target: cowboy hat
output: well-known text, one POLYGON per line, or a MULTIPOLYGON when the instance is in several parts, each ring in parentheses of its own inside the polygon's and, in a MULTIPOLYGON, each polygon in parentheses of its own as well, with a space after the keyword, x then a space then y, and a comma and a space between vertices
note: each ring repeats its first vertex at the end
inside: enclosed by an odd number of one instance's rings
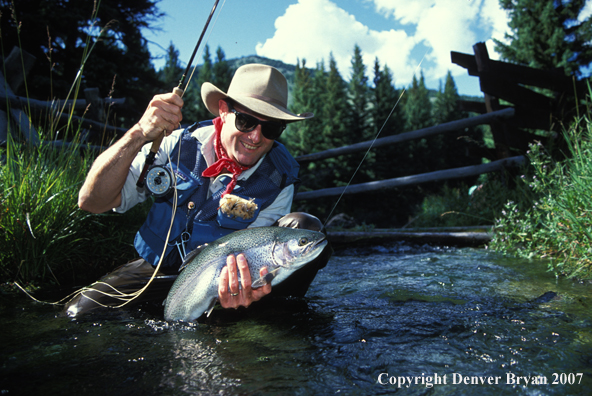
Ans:
POLYGON ((271 66, 260 64, 247 64, 238 68, 235 73, 228 89, 228 94, 222 91, 209 82, 205 82, 201 88, 202 99, 207 109, 214 115, 219 116, 219 100, 228 98, 259 115, 270 118, 290 122, 304 120, 313 117, 313 113, 294 114, 287 109, 288 93, 288 87, 286 79, 281 72, 271 66))

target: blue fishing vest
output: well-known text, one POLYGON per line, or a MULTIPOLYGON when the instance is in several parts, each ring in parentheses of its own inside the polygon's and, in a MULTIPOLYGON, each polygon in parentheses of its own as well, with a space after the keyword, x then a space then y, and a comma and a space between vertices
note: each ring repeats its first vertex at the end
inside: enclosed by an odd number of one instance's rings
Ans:
MULTIPOLYGON (((173 224, 161 267, 170 270, 176 270, 182 261, 176 244, 185 236, 185 249, 186 253, 205 243, 211 242, 234 231, 245 228, 256 219, 260 211, 272 204, 284 187, 294 184, 295 195, 299 184, 298 174, 299 165, 282 144, 275 142, 256 171, 247 180, 239 180, 232 193, 245 199, 253 199, 258 208, 252 219, 231 218, 219 210, 219 202, 225 186, 208 198, 210 178, 202 177, 202 173, 207 167, 206 161, 201 152, 202 144, 192 134, 197 128, 212 125, 212 121, 206 121, 193 125, 182 132, 181 137, 170 156, 171 164, 177 183, 177 207, 173 224)), ((134 242, 135 247, 140 256, 153 265, 157 265, 163 252, 167 233, 170 227, 174 196, 172 192, 168 195, 156 199, 145 222, 137 233, 134 242)), ((232 179, 223 177, 221 181, 226 184, 232 179)))

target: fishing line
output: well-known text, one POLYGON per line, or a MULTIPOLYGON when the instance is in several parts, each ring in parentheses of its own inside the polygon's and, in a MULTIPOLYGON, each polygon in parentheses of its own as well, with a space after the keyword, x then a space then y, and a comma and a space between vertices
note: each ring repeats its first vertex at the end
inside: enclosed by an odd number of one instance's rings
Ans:
MULTIPOLYGON (((89 286, 81 288, 56 302, 47 302, 38 300, 34 297, 15 281, 15 285, 34 301, 41 303, 52 305, 61 305, 70 300, 80 295, 89 300, 102 307, 113 308, 121 308, 141 295, 149 286, 156 276, 163 261, 172 228, 177 207, 177 199, 176 178, 173 178, 174 188, 174 195, 171 220, 168 230, 164 248, 159 261, 153 272, 151 277, 146 284, 142 288, 131 293, 125 293, 119 290, 114 286, 106 282, 100 281, 95 282, 89 286), (92 291, 107 297, 124 301, 122 304, 114 306, 112 305, 106 305, 85 294, 85 293, 92 291), (103 285, 109 287, 114 293, 94 288, 98 285, 103 285)), ((170 167, 171 160, 169 154, 167 152, 170 167)))
MULTIPOLYGON (((371 144, 346 185, 340 195, 338 199, 331 210, 324 223, 323 228, 325 227, 331 217, 332 214, 336 208, 345 193, 346 189, 350 186, 354 178, 361 167, 361 166, 372 149, 375 142, 378 138, 402 98, 406 90, 404 87, 400 95, 380 129, 373 139, 371 144)), ((428 49, 416 67, 413 73, 414 77, 423 62, 429 50, 428 49)))
MULTIPOLYGON (((221 6, 220 7, 220 11, 216 17, 212 26, 212 28, 209 32, 206 38, 206 46, 209 41, 209 38, 213 31, 219 17, 225 4, 226 0, 224 0, 221 6)), ((186 84, 186 87, 188 87, 191 80, 197 68, 197 65, 195 65, 192 71, 186 84)), ((203 47, 200 53, 200 54, 200 56, 203 52, 203 47)))
MULTIPOLYGON (((93 290, 110 297, 122 300, 127 299, 125 302, 117 306, 113 306, 113 308, 121 308, 141 295, 150 285, 156 276, 160 268, 165 255, 168 244, 178 205, 177 184, 177 179, 171 165, 172 162, 169 153, 167 152, 167 157, 172 177, 173 202, 171 216, 171 222, 165 239, 162 253, 159 261, 147 283, 140 289, 134 292, 128 294, 121 292, 113 286, 104 282, 95 282, 94 285, 101 284, 108 285, 116 292, 121 294, 119 296, 115 295, 91 288, 87 288, 87 290, 93 290)), ((216 24, 222 10, 225 4, 226 0, 224 0, 220 7, 220 11, 216 17, 205 41, 206 45, 216 24)), ((199 47, 205 31, 203 31, 194 50, 188 63, 190 68, 199 47)), ((176 165, 177 169, 179 166, 182 140, 182 136, 179 137, 179 146, 176 165)), ((195 65, 186 83, 184 91, 189 85, 198 66, 195 65)), ((206 28, 210 21, 217 6, 218 2, 217 0, 212 10, 206 23, 206 28)), ((187 73, 187 69, 179 81, 179 87, 181 87, 185 79, 187 73)), ((85 297, 102 306, 106 306, 84 295, 84 289, 80 292, 85 297)), ((203 47, 200 53, 202 55, 203 47)))
MULTIPOLYGON (((172 166, 172 162, 168 150, 166 153, 168 161, 164 166, 169 166, 172 175, 171 180, 173 192, 173 200, 171 216, 171 221, 164 244, 162 253, 159 261, 147 283, 142 288, 131 293, 126 293, 119 291, 115 286, 99 280, 87 287, 84 287, 72 293, 56 302, 44 302, 35 298, 16 282, 14 284, 33 300, 42 303, 53 305, 60 305, 69 300, 81 295, 102 307, 117 308, 121 308, 141 295, 150 285, 156 276, 160 268, 166 252, 175 217, 178 204, 177 187, 177 181, 172 166), (84 294, 85 291, 93 291, 108 297, 121 300, 127 300, 118 306, 105 305, 84 294), (104 285, 112 289, 115 294, 94 288, 92 287, 98 285, 104 285)), ((219 0, 217 0, 214 5, 201 35, 188 63, 188 66, 180 80, 178 88, 182 86, 183 82, 197 52, 204 34, 216 8, 219 0)), ((176 166, 179 167, 182 140, 182 136, 179 137, 179 147, 176 166)), ((206 44, 219 17, 219 13, 214 22, 206 38, 206 44)), ((186 88, 191 80, 197 68, 197 64, 193 69, 185 86, 186 88)), ((224 0, 220 9, 224 7, 226 0, 224 0)), ((180 96, 182 96, 183 90, 180 96)))

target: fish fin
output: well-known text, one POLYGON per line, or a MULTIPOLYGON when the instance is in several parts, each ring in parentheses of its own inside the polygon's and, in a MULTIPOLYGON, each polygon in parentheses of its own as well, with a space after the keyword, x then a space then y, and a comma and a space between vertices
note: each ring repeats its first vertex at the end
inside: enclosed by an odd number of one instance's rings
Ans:
POLYGON ((206 317, 209 317, 215 306, 217 301, 217 299, 213 299, 208 308, 205 312, 206 313, 206 317))
POLYGON ((272 282, 280 268, 275 269, 254 281, 251 285, 251 288, 258 288, 266 285, 272 282))
POLYGON ((195 249, 187 254, 184 259, 182 264, 179 269, 179 273, 180 272, 204 249, 207 245, 200 245, 195 249))

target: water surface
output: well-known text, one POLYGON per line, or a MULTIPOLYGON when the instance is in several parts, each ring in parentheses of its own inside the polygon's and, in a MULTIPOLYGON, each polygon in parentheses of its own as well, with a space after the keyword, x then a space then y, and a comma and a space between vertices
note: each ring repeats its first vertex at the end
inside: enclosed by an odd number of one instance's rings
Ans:
POLYGON ((64 395, 72 394, 109 395, 157 394, 162 395, 218 394, 229 395, 327 395, 332 394, 369 395, 393 393, 419 395, 489 395, 512 394, 539 395, 592 395, 592 324, 590 285, 554 277, 543 262, 509 258, 482 249, 418 247, 394 245, 338 252, 316 278, 305 299, 276 299, 248 312, 215 310, 212 317, 197 324, 165 322, 159 306, 96 313, 73 319, 58 317, 58 308, 4 295, 0 300, 0 332, 2 347, 0 354, 0 393, 10 395, 25 394, 64 395))

